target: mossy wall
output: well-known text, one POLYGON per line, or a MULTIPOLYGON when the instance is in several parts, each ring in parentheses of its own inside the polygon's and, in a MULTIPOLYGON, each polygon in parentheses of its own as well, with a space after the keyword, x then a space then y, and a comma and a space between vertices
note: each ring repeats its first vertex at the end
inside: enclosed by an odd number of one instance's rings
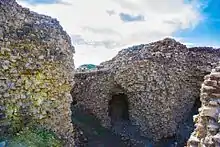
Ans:
POLYGON ((74 65, 73 58, 74 48, 71 44, 70 38, 62 28, 57 20, 44 15, 40 15, 20 6, 13 0, 0 0, 0 135, 14 133, 29 125, 40 125, 56 132, 59 137, 65 138, 68 140, 68 144, 74 144, 74 137, 73 128, 71 122, 71 113, 70 109, 71 99, 70 90, 73 84, 73 79, 74 65))

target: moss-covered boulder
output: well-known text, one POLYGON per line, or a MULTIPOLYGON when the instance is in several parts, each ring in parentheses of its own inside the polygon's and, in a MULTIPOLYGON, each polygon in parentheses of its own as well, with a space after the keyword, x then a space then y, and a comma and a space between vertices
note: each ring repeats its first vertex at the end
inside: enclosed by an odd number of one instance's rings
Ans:
POLYGON ((26 126, 37 124, 41 126, 54 131, 58 136, 67 140, 69 144, 74 144, 74 137, 73 128, 71 124, 71 113, 70 109, 71 99, 70 90, 73 84, 73 79, 74 65, 73 58, 74 48, 71 44, 70 38, 60 25, 56 19, 29 11, 27 8, 23 8, 14 1, 16 0, 0 0, 0 136, 4 134, 11 134, 19 131, 26 126))

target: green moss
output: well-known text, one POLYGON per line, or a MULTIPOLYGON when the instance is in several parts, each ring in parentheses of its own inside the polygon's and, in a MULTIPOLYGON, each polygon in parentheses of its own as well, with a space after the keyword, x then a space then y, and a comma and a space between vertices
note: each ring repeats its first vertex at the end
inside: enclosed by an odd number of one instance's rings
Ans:
POLYGON ((7 106, 6 114, 8 119, 10 120, 14 120, 9 122, 11 122, 12 129, 13 131, 11 132, 16 132, 20 130, 23 126, 23 124, 19 113, 19 109, 20 109, 16 104, 12 104, 8 103, 7 106))
POLYGON ((63 146, 63 142, 56 137, 54 133, 44 129, 36 128, 28 129, 30 128, 26 128, 22 131, 21 131, 11 139, 9 139, 9 147, 61 147, 63 146))
MULTIPOLYGON (((9 97, 2 100, 2 104, 6 105, 6 115, 7 119, 10 123, 10 134, 17 133, 23 128, 28 125, 33 125, 37 124, 47 126, 47 127, 52 126, 57 122, 47 121, 60 114, 55 113, 58 107, 62 104, 63 98, 67 92, 71 91, 71 85, 67 82, 62 82, 66 76, 63 71, 64 65, 59 61, 47 61, 38 59, 38 55, 46 51, 48 47, 47 45, 38 44, 22 41, 24 42, 14 42, 7 46, 10 50, 7 52, 1 53, 0 52, 0 56, 7 60, 12 59, 9 57, 13 55, 9 51, 15 50, 17 52, 21 52, 20 56, 21 58, 16 59, 16 62, 10 62, 9 70, 0 70, 1 73, 3 73, 17 85, 15 89, 8 89, 9 97), (25 68, 26 63, 28 63, 30 58, 34 61, 38 61, 41 66, 37 68, 32 69, 25 68), (12 68, 18 71, 14 74, 9 72, 12 68), (18 84, 17 79, 19 79, 19 84, 18 84)), ((29 136, 33 135, 35 135, 29 132, 29 136)), ((18 139, 22 139, 22 137, 18 137, 18 139)), ((33 136, 29 139, 34 138, 33 136)))
POLYGON ((29 50, 35 48, 37 46, 36 43, 30 42, 23 40, 22 41, 16 42, 13 43, 13 41, 10 45, 9 48, 14 49, 14 48, 19 49, 28 49, 29 50))

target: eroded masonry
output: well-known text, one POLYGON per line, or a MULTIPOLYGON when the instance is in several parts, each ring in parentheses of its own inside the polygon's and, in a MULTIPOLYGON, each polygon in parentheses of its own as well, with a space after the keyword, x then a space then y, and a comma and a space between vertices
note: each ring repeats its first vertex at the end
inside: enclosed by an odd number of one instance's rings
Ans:
POLYGON ((219 130, 220 110, 220 66, 215 67, 210 74, 205 76, 205 80, 202 85, 200 99, 202 103, 202 107, 199 110, 199 114, 194 116, 194 120, 196 128, 195 129, 188 141, 188 147, 196 147, 200 146, 211 147, 216 147, 220 146, 220 134, 219 130))
POLYGON ((71 44, 70 38, 60 25, 58 21, 50 17, 38 14, 20 6, 13 0, 0 0, 0 136, 15 133, 30 125, 39 125, 52 130, 60 137, 64 139, 67 145, 74 146, 74 134, 73 127, 71 123, 71 115, 70 104, 72 100, 70 93, 71 88, 73 84, 74 64, 73 59, 74 48, 71 44))
POLYGON ((76 103, 84 106, 96 116, 101 122, 103 126, 110 128, 119 121, 128 121, 132 124, 138 126, 143 134, 149 138, 155 141, 175 135, 177 133, 179 124, 183 123, 184 119, 190 112, 196 100, 199 100, 200 94, 200 86, 203 81, 203 77, 209 73, 219 60, 220 55, 220 51, 212 48, 188 48, 184 45, 172 39, 166 38, 166 39, 148 44, 136 46, 120 51, 117 56, 111 60, 101 64, 102 68, 97 70, 81 72, 77 72, 75 75, 75 83, 72 92, 73 99, 76 103))
POLYGON ((60 25, 57 20, 47 16, 40 15, 20 6, 13 0, 0 0, 0 135, 11 134, 18 132, 25 127, 33 125, 38 125, 54 131, 59 137, 65 140, 66 146, 75 146, 75 133, 74 128, 71 122, 71 115, 70 104, 78 104, 83 106, 99 119, 104 127, 112 128, 119 123, 125 122, 138 127, 143 135, 156 142, 164 138, 168 138, 177 135, 181 124, 184 124, 186 118, 191 112, 195 105, 199 106, 198 100, 201 100, 202 104, 198 114, 195 118, 196 128, 188 141, 188 147, 207 146, 220 146, 219 121, 220 104, 219 100, 220 96, 220 69, 217 65, 220 58, 220 50, 211 48, 188 48, 184 45, 169 38, 148 44, 144 44, 121 50, 112 60, 104 62, 99 66, 97 70, 78 72, 74 74, 74 62, 73 60, 74 48, 71 44, 70 38, 60 25))

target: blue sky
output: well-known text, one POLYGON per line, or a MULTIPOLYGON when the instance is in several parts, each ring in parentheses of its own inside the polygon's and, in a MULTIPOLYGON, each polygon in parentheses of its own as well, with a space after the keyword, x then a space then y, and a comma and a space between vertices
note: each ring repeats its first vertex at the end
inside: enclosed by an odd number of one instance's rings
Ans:
POLYGON ((212 46, 220 48, 220 21, 220 0, 16 0, 22 5, 29 8, 34 11, 43 14, 51 16, 58 19, 60 23, 67 32, 72 37, 72 42, 76 50, 75 59, 76 66, 89 63, 96 64, 110 59, 116 55, 119 50, 130 46, 147 43, 168 37, 174 37, 179 41, 189 46, 212 46))
POLYGON ((144 16, 140 15, 133 16, 125 13, 120 13, 119 15, 121 20, 125 22, 141 21, 144 21, 145 17, 144 19, 144 16))
MULTIPOLYGON (((183 30, 176 31, 173 35, 174 37, 178 37, 183 38, 183 41, 186 42, 192 43, 196 45, 202 45, 200 46, 206 45, 210 45, 219 46, 220 48, 220 42, 218 38, 220 38, 220 0, 199 0, 199 2, 204 4, 205 2, 206 7, 201 9, 201 12, 204 18, 204 20, 199 23, 195 28, 190 28, 183 30)), ((144 16, 140 15, 140 14, 135 16, 125 13, 121 12, 119 15, 122 21, 126 22, 141 21, 145 19, 144 16)), ((61 0, 21 0, 27 2, 31 4, 51 4, 59 2, 61 0)), ((192 1, 190 0, 185 0, 188 1, 192 1)))
POLYGON ((177 31, 175 34, 174 32, 174 36, 179 37, 183 37, 185 42, 191 42, 197 45, 201 45, 202 46, 204 45, 217 46, 220 48, 220 5, 220 0, 200 0, 201 3, 207 2, 206 7, 201 10, 201 12, 204 18, 204 20, 198 24, 195 28, 190 28, 185 30, 177 31))

